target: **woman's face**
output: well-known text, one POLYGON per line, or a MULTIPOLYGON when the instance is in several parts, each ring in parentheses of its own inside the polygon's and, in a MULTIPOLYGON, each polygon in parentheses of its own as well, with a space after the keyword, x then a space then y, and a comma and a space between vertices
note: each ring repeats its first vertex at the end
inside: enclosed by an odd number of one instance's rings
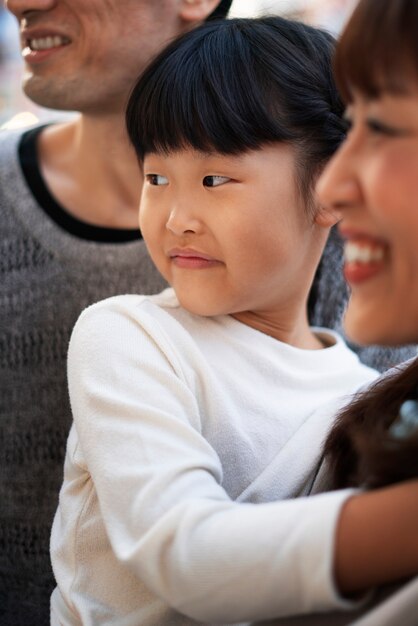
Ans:
POLYGON ((345 241, 345 259, 344 272, 352 292, 345 319, 345 328, 350 338, 357 342, 367 344, 391 344, 412 343, 418 341, 418 84, 415 91, 405 95, 385 94, 371 101, 357 93, 346 112, 351 128, 345 142, 326 168, 318 183, 317 190, 321 204, 337 211, 341 218, 339 229, 345 241))
MULTIPOLYGON (((140 226, 151 256, 161 273, 174 288, 182 305, 191 312, 205 316, 232 314, 243 322, 280 338, 280 333, 290 331, 297 345, 302 320, 306 323, 306 299, 327 232, 326 228, 318 228, 308 216, 295 184, 295 155, 292 147, 280 143, 235 156, 213 153, 199 153, 187 148, 167 155, 147 154, 144 163, 145 183, 143 189, 140 212, 140 226)), ((308 333, 303 327, 303 338, 308 333)))

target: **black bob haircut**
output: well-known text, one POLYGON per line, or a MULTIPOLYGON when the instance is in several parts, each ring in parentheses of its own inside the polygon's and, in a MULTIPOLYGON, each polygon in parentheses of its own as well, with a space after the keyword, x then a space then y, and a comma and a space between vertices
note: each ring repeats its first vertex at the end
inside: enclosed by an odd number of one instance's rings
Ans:
POLYGON ((232 3, 232 0, 222 0, 217 7, 209 16, 206 20, 209 20, 226 17, 228 13, 232 3))
POLYGON ((209 21, 175 40, 157 56, 144 72, 132 91, 127 108, 127 128, 130 139, 140 160, 148 153, 168 153, 184 148, 233 155, 256 149, 273 142, 285 142, 296 146, 297 182, 309 209, 313 183, 324 164, 337 148, 345 134, 345 123, 342 118, 343 106, 336 89, 332 75, 331 61, 334 50, 334 39, 330 34, 302 23, 275 16, 260 18, 249 18, 209 21))

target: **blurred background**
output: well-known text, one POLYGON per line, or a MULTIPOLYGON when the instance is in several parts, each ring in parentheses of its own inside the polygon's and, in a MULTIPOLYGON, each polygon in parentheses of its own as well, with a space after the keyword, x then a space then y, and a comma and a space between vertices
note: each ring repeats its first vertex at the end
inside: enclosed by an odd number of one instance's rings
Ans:
MULTIPOLYGON (((61 113, 38 107, 29 101, 23 94, 20 86, 23 67, 18 39, 18 30, 16 20, 4 7, 4 0, 0 0, 0 128, 7 128, 25 126, 41 121, 50 120, 56 120, 61 117, 68 117, 68 113, 61 113)), ((267 13, 288 16, 323 27, 337 36, 345 22, 348 18, 357 0, 234 0, 232 6, 230 15, 234 17, 254 16, 267 13)))

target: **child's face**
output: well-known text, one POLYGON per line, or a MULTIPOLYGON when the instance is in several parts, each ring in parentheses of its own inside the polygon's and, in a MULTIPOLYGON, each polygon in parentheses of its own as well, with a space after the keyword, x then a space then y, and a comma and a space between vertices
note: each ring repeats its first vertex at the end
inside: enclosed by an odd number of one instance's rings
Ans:
POLYGON ((202 315, 235 314, 237 318, 250 312, 251 319, 273 314, 292 319, 304 309, 308 291, 326 235, 325 229, 318 229, 308 216, 296 187, 294 148, 278 143, 236 156, 202 153, 187 149, 165 155, 148 153, 144 162, 145 181, 141 200, 140 226, 152 258, 161 273, 174 288, 181 304, 191 312, 202 315), (318 230, 324 233, 318 245, 318 230))

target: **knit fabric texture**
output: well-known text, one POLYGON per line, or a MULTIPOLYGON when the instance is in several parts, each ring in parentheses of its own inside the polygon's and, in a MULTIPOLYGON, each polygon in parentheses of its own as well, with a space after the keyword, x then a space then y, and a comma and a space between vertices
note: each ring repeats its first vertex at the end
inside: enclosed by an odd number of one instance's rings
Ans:
MULTIPOLYGON (((71 330, 80 312, 91 303, 115 294, 132 293, 156 293, 166 286, 150 261, 142 240, 129 243, 101 243, 80 239, 66 232, 50 219, 34 198, 22 174, 17 152, 22 131, 1 131, 0 136, 0 467, 0 625, 5 626, 41 626, 49 624, 49 598, 54 585, 49 554, 49 537, 61 482, 66 441, 71 422, 66 379, 66 353, 71 330)), ((346 300, 346 292, 340 270, 341 248, 338 238, 332 238, 323 261, 321 276, 316 286, 312 320, 315 325, 340 329, 341 314, 346 300)), ((368 364, 383 369, 413 354, 414 350, 395 350, 365 349, 360 356, 368 364)))
POLYGON ((17 156, 19 132, 1 132, 0 137, 0 378, 0 625, 5 626, 41 626, 49 624, 49 600, 54 584, 49 554, 49 536, 62 478, 65 449, 71 418, 66 380, 66 357, 69 338, 73 326, 82 309, 93 302, 117 293, 142 292, 154 294, 166 285, 149 260, 143 240, 130 243, 104 244, 78 239, 60 229, 36 203, 23 178, 17 156))

